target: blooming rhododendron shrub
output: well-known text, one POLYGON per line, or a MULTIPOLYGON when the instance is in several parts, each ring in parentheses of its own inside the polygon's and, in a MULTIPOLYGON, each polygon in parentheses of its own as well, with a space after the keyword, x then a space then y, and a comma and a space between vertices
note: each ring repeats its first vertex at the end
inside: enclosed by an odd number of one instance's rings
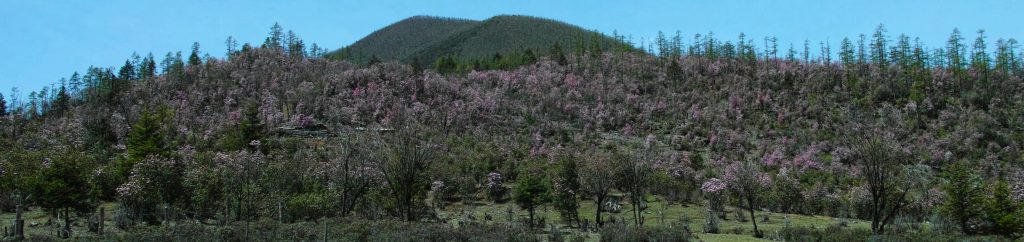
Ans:
MULTIPOLYGON (((134 213, 136 218, 143 219, 150 223, 155 223, 162 219, 168 219, 168 216, 158 217, 158 209, 166 209, 170 206, 184 206, 186 191, 182 184, 182 179, 185 166, 180 160, 173 158, 166 158, 159 156, 150 156, 135 165, 127 182, 117 188, 118 198, 124 205, 134 213)), ((166 216, 168 211, 163 211, 166 216)))
POLYGON ((489 198, 495 202, 499 202, 503 200, 507 193, 507 189, 504 184, 504 180, 502 175, 497 172, 492 172, 487 175, 487 180, 485 185, 487 192, 489 198))
POLYGON ((714 212, 718 217, 724 217, 724 209, 726 197, 726 189, 728 186, 725 182, 717 178, 710 178, 702 184, 700 190, 704 195, 707 202, 710 210, 714 212))

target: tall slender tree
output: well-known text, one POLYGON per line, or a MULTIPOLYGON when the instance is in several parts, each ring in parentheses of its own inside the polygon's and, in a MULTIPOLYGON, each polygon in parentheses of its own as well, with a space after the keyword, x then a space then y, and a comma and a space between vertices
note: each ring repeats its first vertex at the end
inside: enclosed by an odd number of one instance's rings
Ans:
POLYGON ((977 30, 978 35, 975 40, 972 47, 972 55, 971 64, 973 69, 982 73, 986 72, 989 68, 991 60, 987 52, 986 47, 987 46, 986 41, 985 30, 977 30))
POLYGON ((0 117, 5 116, 8 114, 7 107, 7 103, 2 93, 0 93, 0 117))
POLYGON ((841 49, 839 54, 841 63, 845 68, 849 68, 853 66, 856 62, 855 53, 852 42, 849 38, 844 38, 841 42, 841 49))
POLYGON ((190 55, 188 59, 188 67, 193 68, 197 67, 202 64, 202 61, 200 55, 200 45, 197 41, 192 44, 190 55))
POLYGON ((881 68, 887 67, 889 63, 887 57, 887 43, 886 30, 884 25, 880 24, 876 29, 872 37, 871 50, 871 62, 881 68))
POLYGON ((947 41, 946 52, 947 62, 950 68, 956 71, 960 70, 965 66, 963 56, 965 51, 965 47, 963 43, 963 38, 960 31, 955 28, 947 41))

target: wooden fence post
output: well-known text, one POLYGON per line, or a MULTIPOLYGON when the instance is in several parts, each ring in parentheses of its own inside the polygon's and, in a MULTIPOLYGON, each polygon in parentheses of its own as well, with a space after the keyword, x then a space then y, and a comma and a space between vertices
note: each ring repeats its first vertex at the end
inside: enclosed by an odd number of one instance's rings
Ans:
POLYGON ((14 232, 16 240, 20 240, 24 239, 24 222, 22 219, 22 204, 21 206, 20 204, 16 206, 16 210, 15 227, 13 232, 14 232))
POLYGON ((100 207, 99 215, 98 228, 98 234, 102 236, 104 233, 104 227, 105 209, 104 207, 100 207))

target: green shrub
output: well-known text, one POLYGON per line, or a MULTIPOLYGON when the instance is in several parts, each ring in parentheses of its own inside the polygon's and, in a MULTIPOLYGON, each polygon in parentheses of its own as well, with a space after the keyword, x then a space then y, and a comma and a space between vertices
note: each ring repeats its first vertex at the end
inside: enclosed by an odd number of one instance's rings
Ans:
POLYGON ((649 227, 631 227, 621 224, 608 224, 599 231, 600 237, 600 241, 615 242, 651 241, 666 242, 679 241, 677 242, 695 240, 695 237, 684 227, 680 227, 672 228, 663 226, 649 227))
POLYGON ((306 219, 312 219, 314 220, 328 215, 329 211, 331 211, 330 206, 330 199, 324 193, 314 192, 305 193, 292 197, 287 203, 288 211, 292 214, 293 218, 306 219))

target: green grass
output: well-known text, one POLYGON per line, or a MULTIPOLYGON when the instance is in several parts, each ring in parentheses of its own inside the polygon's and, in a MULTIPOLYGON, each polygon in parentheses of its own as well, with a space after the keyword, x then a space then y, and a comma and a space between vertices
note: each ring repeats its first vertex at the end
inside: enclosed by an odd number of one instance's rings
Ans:
MULTIPOLYGON (((59 223, 55 224, 48 224, 48 222, 58 222, 50 214, 39 208, 33 208, 30 210, 23 212, 23 218, 25 221, 25 233, 27 237, 38 237, 43 236, 56 237, 59 223)), ((105 210, 105 216, 104 220, 105 232, 109 235, 125 232, 119 229, 111 217, 117 209, 119 204, 110 202, 99 205, 105 210)), ((89 231, 87 225, 87 217, 81 217, 75 216, 72 220, 72 225, 73 237, 81 238, 82 236, 93 238, 98 236, 94 233, 89 231)), ((0 222, 5 227, 10 227, 15 219, 16 213, 0 213, 0 222)))
MULTIPOLYGON (((663 224, 670 225, 679 221, 684 217, 689 218, 688 228, 703 241, 768 241, 753 237, 753 226, 749 219, 745 222, 736 221, 734 212, 738 211, 747 214, 747 210, 739 210, 734 207, 727 207, 727 220, 720 220, 720 234, 709 234, 701 233, 705 219, 705 208, 692 204, 669 204, 655 197, 651 197, 649 207, 644 213, 645 226, 658 226, 663 224)), ((508 223, 507 209, 512 208, 517 219, 523 219, 527 217, 527 212, 519 208, 513 203, 498 204, 488 203, 465 204, 458 203, 448 205, 439 211, 440 216, 449 221, 456 221, 467 218, 467 214, 471 214, 478 221, 489 223, 508 223), (491 221, 484 221, 485 214, 489 214, 493 217, 491 221)), ((766 236, 771 236, 783 227, 788 216, 790 226, 799 226, 823 229, 831 224, 839 223, 840 219, 823 216, 813 216, 793 214, 768 213, 769 221, 761 220, 766 213, 758 211, 756 214, 758 227, 766 236)), ((628 224, 634 224, 631 213, 633 208, 628 204, 624 204, 622 210, 616 213, 605 212, 601 216, 606 220, 613 217, 628 224)), ((537 210, 537 216, 544 218, 547 223, 553 223, 562 224, 558 212, 552 207, 546 206, 537 210)), ((585 200, 581 202, 580 215, 581 219, 587 219, 594 222, 595 212, 595 206, 591 200, 585 200)), ((870 228, 870 222, 861 220, 847 219, 847 224, 852 228, 870 228)), ((597 241, 600 237, 595 233, 588 233, 588 241, 597 241)), ((563 231, 579 232, 561 224, 563 231)))
MULTIPOLYGON (((663 224, 674 226, 685 217, 689 219, 686 226, 702 241, 767 241, 767 239, 754 238, 751 221, 740 222, 735 219, 735 211, 746 212, 733 207, 726 207, 728 220, 720 220, 720 234, 709 234, 701 233, 705 217, 704 207, 692 204, 669 204, 657 197, 650 197, 649 207, 644 214, 646 226, 658 226, 663 224)), ((507 212, 511 207, 515 222, 527 218, 527 212, 519 208, 513 203, 496 204, 489 202, 475 202, 470 204, 457 203, 449 204, 438 210, 438 215, 448 223, 457 226, 459 220, 470 220, 468 215, 472 215, 474 222, 490 224, 510 224, 507 212), (484 220, 487 213, 491 216, 491 220, 484 220)), ((787 217, 791 226, 808 227, 822 229, 839 221, 839 219, 830 217, 775 213, 768 213, 769 221, 763 221, 764 212, 756 212, 759 229, 769 238, 783 227, 787 217)), ((30 238, 43 236, 54 237, 56 229, 45 224, 50 219, 50 215, 39 209, 34 209, 23 214, 26 221, 26 233, 30 238), (34 222, 37 226, 28 226, 34 222)), ((545 206, 537 210, 537 216, 544 218, 547 223, 558 225, 560 230, 568 234, 584 235, 587 241, 599 241, 600 237, 597 233, 584 233, 563 224, 556 209, 550 206, 545 206)), ((118 205, 114 203, 105 203, 101 205, 106 211, 105 225, 108 236, 125 232, 116 228, 111 218, 118 205)), ((631 216, 632 208, 629 204, 624 204, 622 210, 616 213, 607 212, 602 215, 606 220, 612 217, 631 225, 633 221, 631 216)), ((76 238, 98 238, 95 234, 87 230, 85 218, 76 218, 73 229, 76 238)), ((582 219, 594 221, 595 206, 591 200, 583 200, 579 212, 582 219)), ((868 229, 871 225, 866 221, 850 219, 846 221, 850 228, 868 229)), ((0 219, 6 227, 15 218, 13 213, 0 214, 0 219)), ((542 236, 550 232, 550 227, 546 227, 542 236)))

